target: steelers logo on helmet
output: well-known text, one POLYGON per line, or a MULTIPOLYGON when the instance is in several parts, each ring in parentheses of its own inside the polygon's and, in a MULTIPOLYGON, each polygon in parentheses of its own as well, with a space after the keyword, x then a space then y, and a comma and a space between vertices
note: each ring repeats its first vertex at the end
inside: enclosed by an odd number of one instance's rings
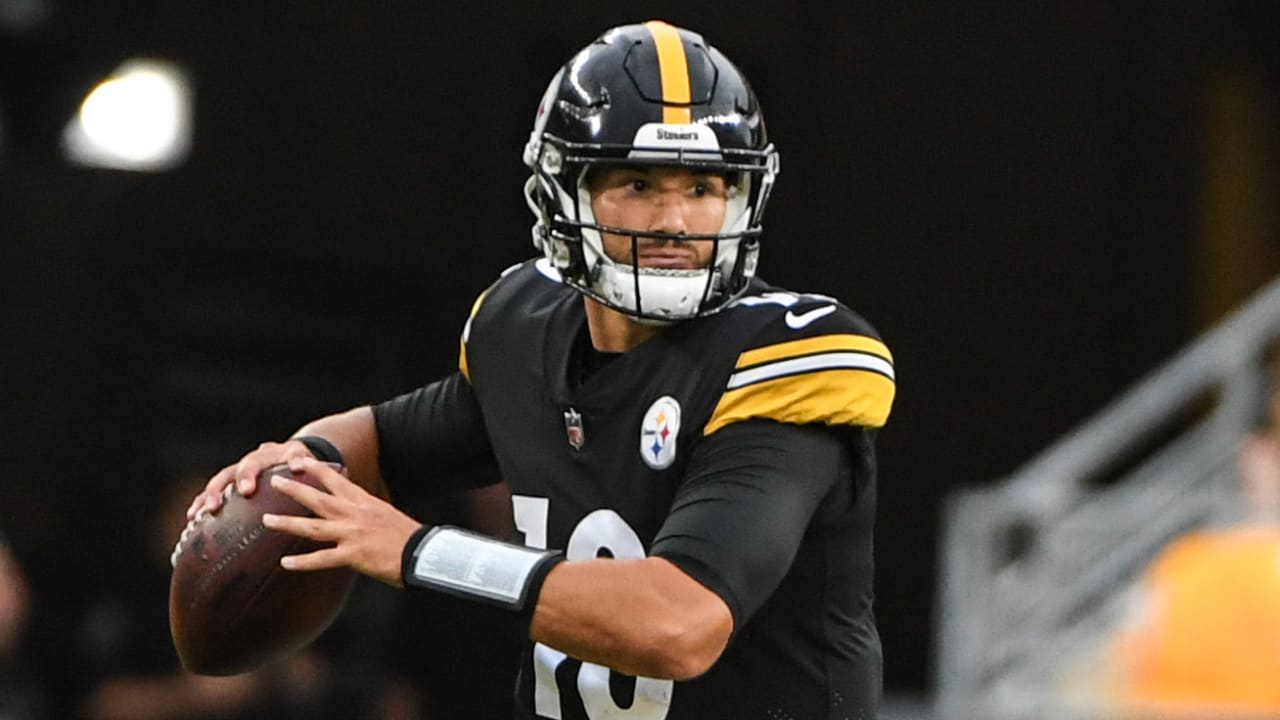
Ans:
POLYGON ((768 140, 762 113, 745 76, 722 54, 697 33, 657 21, 611 29, 558 70, 541 99, 523 161, 533 171, 525 186, 526 200, 535 217, 532 240, 565 283, 612 308, 649 323, 663 323, 711 314, 722 309, 744 291, 755 273, 764 208, 780 167, 778 154, 768 140), (649 232, 600 226, 594 216, 586 175, 595 166, 653 166, 682 167, 723 176, 727 183, 727 210, 720 232, 702 234, 649 232), (641 239, 710 241, 714 245, 709 266, 695 269, 651 268, 611 259, 604 250, 603 232, 630 237, 634 247, 641 239))

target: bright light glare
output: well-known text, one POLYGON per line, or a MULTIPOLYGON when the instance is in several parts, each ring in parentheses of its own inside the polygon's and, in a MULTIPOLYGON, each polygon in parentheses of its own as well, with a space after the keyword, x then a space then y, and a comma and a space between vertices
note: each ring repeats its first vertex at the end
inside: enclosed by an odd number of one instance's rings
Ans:
POLYGON ((70 159, 83 165, 118 169, 152 171, 170 169, 185 159, 191 145, 191 89, 182 71, 170 63, 153 60, 130 60, 92 90, 83 102, 77 116, 68 124, 63 136, 63 147, 70 159))

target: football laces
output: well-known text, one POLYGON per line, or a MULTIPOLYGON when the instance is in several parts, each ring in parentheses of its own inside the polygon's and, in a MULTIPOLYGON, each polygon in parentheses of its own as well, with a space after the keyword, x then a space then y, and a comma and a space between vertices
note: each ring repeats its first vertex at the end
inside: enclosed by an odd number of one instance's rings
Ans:
MULTIPOLYGON (((193 519, 188 522, 181 533, 170 556, 170 562, 171 568, 176 568, 178 559, 182 552, 186 541, 190 538, 198 524, 203 521, 208 514, 203 507, 196 514, 193 519)), ((225 501, 230 498, 235 491, 234 484, 229 484, 224 490, 222 494, 225 501)))

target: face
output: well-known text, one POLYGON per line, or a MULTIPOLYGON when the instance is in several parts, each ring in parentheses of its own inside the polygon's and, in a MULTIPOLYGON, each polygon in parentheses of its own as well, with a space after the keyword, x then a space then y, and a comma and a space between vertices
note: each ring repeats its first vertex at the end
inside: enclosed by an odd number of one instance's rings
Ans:
MULTIPOLYGON (((629 230, 671 233, 705 234, 720 232, 727 212, 727 184, 722 176, 681 168, 620 166, 595 169, 589 179, 593 212, 598 224, 629 230)), ((638 243, 639 266, 674 269, 695 269, 707 267, 712 260, 713 244, 712 240, 674 240, 640 237, 638 243)), ((631 236, 602 232, 605 253, 615 262, 631 265, 633 261, 631 236)))

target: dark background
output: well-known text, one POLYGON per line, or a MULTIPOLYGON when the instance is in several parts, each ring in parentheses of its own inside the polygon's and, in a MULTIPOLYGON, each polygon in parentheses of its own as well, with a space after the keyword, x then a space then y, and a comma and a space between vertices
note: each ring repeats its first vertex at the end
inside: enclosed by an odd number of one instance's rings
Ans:
POLYGON ((760 274, 776 284, 839 296, 875 324, 895 352, 900 390, 891 424, 881 435, 878 599, 890 692, 927 692, 939 502, 950 489, 994 481, 1084 419, 1278 271, 1276 215, 1277 2, 870 3, 491 3, 488 10, 446 10, 425 2, 177 3, 100 1, 60 6, 34 31, 0 33, 0 96, 5 132, 0 151, 1 438, 0 525, 19 548, 46 607, 74 607, 84 592, 112 585, 137 558, 143 513, 173 477, 207 471, 321 413, 386 397, 452 369, 461 324, 473 299, 506 265, 531 255, 520 156, 540 93, 558 64, 608 26, 659 17, 700 30, 743 68, 761 97, 784 167, 769 213, 760 274), (180 61, 194 77, 197 107, 194 152, 181 168, 154 176, 71 168, 53 151, 57 133, 89 86, 126 57, 149 54, 180 61))

